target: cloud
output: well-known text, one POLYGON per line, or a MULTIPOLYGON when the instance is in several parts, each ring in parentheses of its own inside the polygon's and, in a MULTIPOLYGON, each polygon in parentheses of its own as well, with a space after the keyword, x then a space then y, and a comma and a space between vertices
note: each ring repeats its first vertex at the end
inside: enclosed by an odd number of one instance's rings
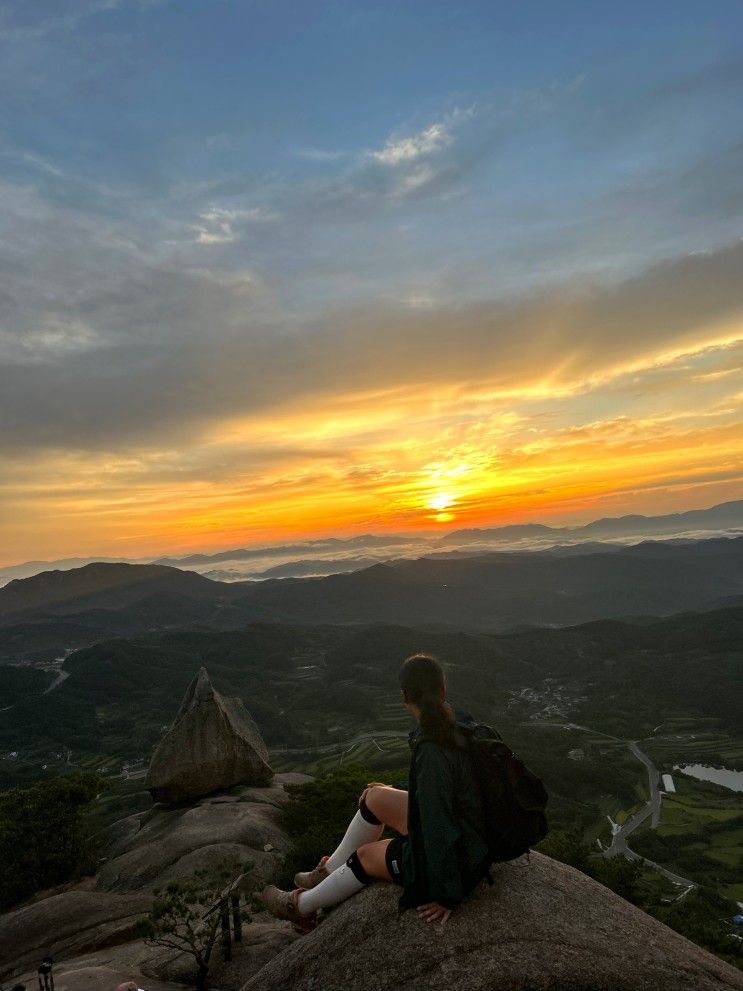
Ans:
POLYGON ((442 493, 451 496, 458 525, 602 505, 627 508, 633 492, 683 501, 691 487, 703 488, 705 500, 731 498, 741 477, 742 399, 735 377, 714 375, 743 365, 742 303, 738 273, 743 245, 667 263, 621 285, 431 311, 386 307, 338 312, 300 327, 261 318, 261 286, 207 270, 174 273, 159 268, 134 269, 123 282, 101 286, 95 299, 82 299, 90 325, 107 341, 107 349, 65 350, 51 337, 46 362, 5 368, 0 376, 0 415, 5 425, 0 505, 15 521, 6 556, 22 558, 30 546, 56 557, 73 549, 95 554, 114 546, 129 554, 257 540, 289 533, 349 528, 430 525, 427 506, 442 493))
POLYGON ((310 217, 315 222, 354 222, 387 207, 397 208, 403 200, 438 196, 447 192, 459 182, 462 172, 457 160, 454 130, 472 116, 470 111, 455 111, 440 121, 432 123, 416 133, 407 136, 391 135, 381 149, 360 152, 350 157, 350 163, 339 173, 317 179, 312 179, 281 191, 279 197, 285 205, 285 214, 292 214, 303 223, 310 217))
POLYGON ((0 362, 11 366, 45 364, 51 364, 63 357, 80 355, 86 352, 107 346, 107 342, 82 320, 72 317, 66 319, 51 312, 40 317, 38 325, 20 338, 9 334, 0 329, 0 362))
POLYGON ((742 243, 726 250, 684 258, 659 265, 615 287, 569 288, 515 301, 496 301, 440 308, 433 312, 404 312, 389 306, 355 314, 351 312, 324 320, 306 339, 314 369, 333 364, 338 378, 366 387, 372 382, 488 381, 505 390, 535 387, 553 388, 572 387, 624 368, 651 366, 654 362, 670 360, 673 354, 704 347, 712 339, 728 340, 743 336, 738 322, 743 312, 743 287, 739 278, 743 259, 742 243))
POLYGON ((234 218, 233 212, 214 208, 200 215, 201 225, 194 225, 197 242, 201 244, 230 243, 237 239, 232 224, 234 218))
POLYGON ((422 157, 431 155, 438 152, 451 144, 453 139, 449 130, 444 123, 435 123, 422 130, 417 134, 407 137, 389 139, 381 150, 369 152, 370 157, 374 160, 388 166, 395 166, 413 161, 422 157))
POLYGON ((35 0, 35 2, 14 2, 10 0, 0 8, 0 42, 5 41, 13 43, 42 39, 46 36, 70 32, 86 19, 101 14, 105 14, 126 7, 142 11, 170 2, 170 0, 64 0, 63 5, 54 0, 35 0), (60 13, 60 7, 65 8, 60 13))
POLYGON ((743 81, 743 58, 728 58, 703 65, 658 85, 654 91, 658 99, 674 99, 680 97, 684 98, 722 89, 728 89, 737 94, 743 81))
MULTIPOLYGON (((405 204, 444 198, 461 186, 470 162, 478 158, 469 146, 474 132, 468 126, 478 111, 472 106, 453 109, 414 133, 393 132, 379 149, 334 149, 300 148, 293 153, 295 157, 326 166, 319 174, 272 174, 260 183, 251 176, 234 175, 174 190, 175 197, 183 204, 201 196, 209 196, 211 220, 233 219, 226 215, 234 213, 268 222, 281 221, 281 229, 275 232, 285 245, 329 225, 352 225, 381 213, 397 214, 405 204)), ((235 243, 251 236, 246 224, 234 238, 232 223, 229 230, 209 228, 196 232, 201 244, 235 243)), ((203 225, 204 212, 195 226, 203 225)))
POLYGON ((60 177, 64 176, 64 172, 52 163, 35 154, 26 151, 22 156, 23 161, 35 167, 56 177, 60 177))
POLYGON ((246 234, 249 229, 261 224, 270 224, 279 219, 279 214, 257 207, 246 209, 228 209, 216 207, 211 207, 199 215, 199 223, 193 225, 196 242, 200 244, 214 244, 233 243, 246 234))
POLYGON ((430 293, 409 295, 400 301, 298 314, 274 300, 261 274, 249 269, 210 269, 196 257, 245 228, 271 229, 266 213, 210 206, 201 212, 202 231, 218 240, 195 245, 194 228, 162 218, 157 237, 146 238, 135 220, 116 221, 50 206, 32 190, 8 186, 0 194, 6 220, 0 260, 0 313, 3 319, 3 366, 0 370, 0 414, 6 427, 2 443, 7 448, 113 449, 139 443, 184 442, 226 417, 271 411, 329 397, 385 389, 485 388, 502 397, 572 394, 631 371, 651 368, 741 336, 743 245, 665 262, 615 286, 566 285, 561 289, 474 303, 430 306, 430 293), (177 265, 162 252, 170 230, 190 248, 177 265))
POLYGON ((296 150, 295 155, 299 158, 312 162, 327 163, 334 163, 348 157, 350 153, 339 150, 325 149, 310 147, 305 147, 296 150))

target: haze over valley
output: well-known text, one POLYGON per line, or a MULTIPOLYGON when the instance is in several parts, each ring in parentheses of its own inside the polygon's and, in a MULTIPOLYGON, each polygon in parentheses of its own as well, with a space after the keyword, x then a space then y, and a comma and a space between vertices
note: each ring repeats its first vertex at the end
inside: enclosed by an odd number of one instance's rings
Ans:
MULTIPOLYGON (((221 580, 205 576, 224 561, 207 555, 153 564, 96 562, 9 580, 0 594, 0 786, 25 785, 79 768, 93 770, 113 787, 99 812, 105 817, 148 804, 141 785, 151 752, 173 717, 174 707, 196 670, 206 666, 218 691, 243 698, 268 744, 272 763, 283 770, 324 773, 354 762, 381 769, 404 765, 408 721, 394 688, 399 661, 416 650, 430 650, 445 661, 454 703, 497 727, 544 776, 551 793, 551 820, 556 830, 576 828, 596 846, 654 860, 647 881, 666 887, 671 900, 709 883, 722 899, 743 900, 735 859, 742 854, 736 831, 743 807, 735 773, 743 770, 741 647, 743 640, 743 536, 739 536, 742 501, 669 519, 604 520, 569 533, 533 527, 453 534, 426 543, 429 554, 358 562, 358 570, 325 576, 221 580), (638 755, 658 774, 670 775, 677 792, 652 808, 654 785, 638 755), (673 823, 676 814, 696 823, 682 844, 673 823), (713 768, 724 768, 732 785, 713 784, 713 768), (709 833, 704 816, 722 824, 709 833), (638 527, 655 539, 635 540, 638 527)), ((277 557, 311 550, 337 556, 342 542, 276 548, 277 557)), ((383 537, 366 539, 365 552, 391 549, 383 537)), ((228 560, 251 565, 253 551, 246 549, 228 560)))

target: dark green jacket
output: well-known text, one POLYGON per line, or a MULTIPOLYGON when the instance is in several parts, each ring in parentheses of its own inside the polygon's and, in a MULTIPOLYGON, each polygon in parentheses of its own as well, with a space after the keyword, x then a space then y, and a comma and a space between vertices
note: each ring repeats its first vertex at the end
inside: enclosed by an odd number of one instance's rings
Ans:
POLYGON ((480 794, 463 737, 457 733, 458 746, 442 746, 424 736, 420 729, 411 734, 410 743, 412 750, 408 793, 408 840, 403 853, 403 894, 399 902, 401 910, 436 901, 449 908, 456 906, 484 876, 487 870, 488 847, 483 839, 484 825, 480 794))

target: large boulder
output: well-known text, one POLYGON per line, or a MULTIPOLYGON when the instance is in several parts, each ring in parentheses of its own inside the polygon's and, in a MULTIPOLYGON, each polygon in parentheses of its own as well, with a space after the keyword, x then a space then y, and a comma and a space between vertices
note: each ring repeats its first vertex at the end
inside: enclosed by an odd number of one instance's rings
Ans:
POLYGON ((278 812, 288 797, 282 786, 286 776, 278 775, 271 788, 238 787, 229 794, 202 799, 194 805, 171 808, 158 807, 128 818, 128 830, 120 830, 117 840, 107 850, 107 859, 94 882, 97 889, 124 893, 158 885, 190 876, 195 870, 217 866, 226 860, 253 864, 254 874, 259 881, 266 881, 276 869, 277 860, 287 848, 288 841, 278 821, 278 812))
POLYGON ((37 965, 47 953, 57 958, 72 958, 84 953, 132 940, 137 921, 151 908, 152 894, 141 892, 119 895, 98 891, 83 890, 79 888, 52 895, 6 913, 0 919, 0 981, 8 980, 32 965, 37 965))
POLYGON ((174 722, 154 753, 145 783, 155 801, 173 804, 188 801, 241 784, 267 786, 274 774, 268 763, 268 752, 259 730, 240 699, 223 697, 214 690, 206 670, 202 667, 189 686, 174 722))
MULTIPOLYGON (((153 889, 174 880, 189 878, 196 870, 218 866, 226 861, 250 864, 257 883, 264 884, 275 872, 290 843, 280 824, 280 812, 289 797, 283 786, 310 780, 304 774, 277 774, 269 788, 239 786, 227 793, 203 798, 192 806, 166 807, 160 805, 128 817, 110 829, 106 860, 97 875, 74 885, 40 894, 35 900, 0 915, 0 984, 25 978, 20 982, 35 986, 35 975, 23 977, 49 952, 56 960, 55 971, 68 974, 58 988, 95 987, 103 968, 112 968, 122 976, 108 984, 109 989, 145 967, 142 942, 134 937, 136 923, 153 905, 153 889)), ((236 988, 292 937, 291 926, 271 921, 246 938, 244 949, 220 987, 236 988)), ((162 962, 161 955, 150 948, 144 957, 152 958, 151 974, 162 962)), ((141 985, 153 991, 162 985, 150 978, 141 985)))
POLYGON ((692 943, 582 873, 542 855, 532 853, 530 861, 523 859, 495 867, 493 887, 484 885, 443 924, 425 924, 413 911, 398 915, 399 888, 377 883, 339 906, 315 930, 280 953, 243 986, 243 991, 398 991, 658 991, 742 991, 743 974, 692 943))

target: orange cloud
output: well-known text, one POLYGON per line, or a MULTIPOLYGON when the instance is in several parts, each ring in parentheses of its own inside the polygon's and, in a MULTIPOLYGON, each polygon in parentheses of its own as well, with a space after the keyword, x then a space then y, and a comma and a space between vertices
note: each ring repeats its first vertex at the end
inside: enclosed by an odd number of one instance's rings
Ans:
POLYGON ((728 497, 743 477, 743 397, 738 382, 743 363, 743 318, 734 316, 729 268, 743 251, 722 256, 722 275, 711 277, 712 259, 691 260, 591 301, 534 304, 509 311, 420 315, 413 321, 355 325, 356 352, 331 328, 312 339, 321 352, 307 357, 311 372, 326 363, 329 374, 313 383, 301 367, 302 353, 289 355, 298 388, 281 387, 269 402, 213 411, 174 432, 128 439, 99 450, 80 444, 9 448, 0 485, 0 506, 10 525, 3 537, 3 562, 71 555, 145 555, 331 533, 453 527, 591 511, 683 508, 695 486, 728 497), (672 289, 678 293, 669 310, 661 296, 672 289), (713 306, 715 290, 728 294, 713 306))

